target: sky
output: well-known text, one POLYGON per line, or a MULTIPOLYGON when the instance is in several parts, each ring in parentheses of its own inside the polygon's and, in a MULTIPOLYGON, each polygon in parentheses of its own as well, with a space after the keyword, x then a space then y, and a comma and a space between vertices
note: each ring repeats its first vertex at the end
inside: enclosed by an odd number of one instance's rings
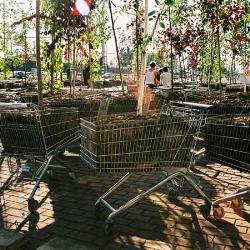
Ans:
MULTIPOLYGON (((126 33, 128 32, 126 26, 131 20, 131 17, 128 16, 119 12, 115 12, 114 10, 114 15, 116 22, 115 20, 115 24, 116 30, 118 27, 119 32, 122 33, 126 33)), ((107 44, 108 58, 108 62, 112 61, 113 62, 117 61, 116 60, 116 55, 115 44, 113 36, 113 34, 110 40, 109 40, 107 44)), ((155 0, 148 0, 149 8, 149 12, 153 10, 154 10, 155 0)), ((113 1, 117 6, 121 6, 124 2, 123 0, 113 0, 113 1)), ((118 38, 118 43, 121 47, 121 44, 119 44, 119 36, 118 38)))
MULTIPOLYGON (((126 26, 130 21, 131 19, 132 18, 127 15, 123 14, 115 8, 113 6, 113 11, 115 22, 115 27, 118 33, 122 34, 126 33, 127 34, 128 32, 126 26)), ((111 61, 115 63, 116 59, 116 53, 114 40, 113 33, 112 34, 111 38, 107 43, 107 52, 108 62, 112 62, 111 61)), ((36 11, 35 10, 35 4, 36 0, 17 0, 17 3, 16 8, 20 10, 19 11, 21 14, 22 10, 25 10, 30 9, 29 2, 32 1, 33 9, 32 7, 32 12, 36 11)), ((35 38, 35 34, 34 30, 30 30, 27 35, 29 38, 29 43, 33 46, 34 46, 35 38)), ((153 10, 153 8, 155 4, 155 0, 148 0, 149 6, 149 11, 153 10)), ((112 0, 117 7, 121 6, 124 2, 123 0, 112 0)), ((121 45, 121 40, 118 34, 118 43, 120 47, 121 45)), ((111 20, 108 25, 111 26, 111 20)), ((5 0, 6 3, 8 3, 8 0, 5 0)), ((0 0, 0 3, 4 1, 0 0)), ((108 5, 107 3, 107 7, 108 9, 108 5)), ((20 18, 19 16, 18 19, 20 18)))

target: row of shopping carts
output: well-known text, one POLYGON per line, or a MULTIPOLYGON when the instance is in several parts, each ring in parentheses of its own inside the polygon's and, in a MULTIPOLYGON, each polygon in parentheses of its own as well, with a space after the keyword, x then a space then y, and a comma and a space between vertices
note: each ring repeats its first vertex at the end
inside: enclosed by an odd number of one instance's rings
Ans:
POLYGON ((121 172, 126 174, 96 201, 95 205, 97 213, 102 205, 108 208, 111 212, 106 221, 106 230, 109 231, 115 217, 137 203, 163 185, 170 183, 169 188, 178 189, 182 188, 185 180, 201 195, 205 202, 202 212, 207 218, 212 207, 215 218, 222 218, 223 210, 219 203, 231 200, 235 211, 239 213, 242 207, 239 198, 250 193, 250 186, 238 190, 228 197, 212 202, 205 194, 192 175, 191 167, 196 158, 200 151, 195 150, 198 138, 202 138, 206 153, 208 157, 245 171, 249 171, 250 135, 249 131, 250 125, 249 104, 238 107, 224 105, 213 106, 182 102, 173 102, 165 109, 150 113, 146 116, 138 116, 134 113, 124 113, 109 115, 102 115, 82 118, 79 122, 79 110, 74 108, 66 108, 39 110, 9 110, 0 111, 0 134, 3 150, 1 154, 1 164, 5 158, 15 158, 17 167, 15 172, 11 167, 13 173, 22 169, 22 160, 26 161, 25 171, 27 171, 27 163, 33 171, 36 182, 28 200, 29 210, 32 212, 36 210, 37 206, 34 196, 39 184, 47 171, 51 168, 52 161, 62 162, 58 156, 67 146, 81 138, 81 145, 80 156, 83 161, 83 165, 93 168, 95 171, 108 173, 121 172), (149 189, 143 192, 116 209, 106 199, 131 176, 141 171, 161 173, 166 177, 149 189))
MULTIPOLYGON (((38 202, 33 198, 36 192, 42 179, 47 172, 52 170, 52 162, 57 162, 60 166, 63 164, 62 160, 58 157, 65 148, 76 141, 80 139, 79 130, 79 113, 77 109, 67 108, 55 109, 39 110, 33 105, 14 105, 12 110, 0 110, 0 135, 2 147, 3 149, 0 155, 0 161, 1 165, 6 158, 12 177, 22 174, 25 179, 29 178, 36 181, 32 191, 29 196, 28 201, 28 206, 30 211, 33 212, 38 208, 38 202)), ((8 186, 9 178, 7 183, 5 182, 1 188, 1 191, 8 186)))

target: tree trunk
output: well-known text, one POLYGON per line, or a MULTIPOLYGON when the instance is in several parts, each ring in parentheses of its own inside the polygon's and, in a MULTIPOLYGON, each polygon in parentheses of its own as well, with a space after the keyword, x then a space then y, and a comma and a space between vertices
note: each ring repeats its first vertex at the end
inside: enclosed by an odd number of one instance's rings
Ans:
POLYGON ((136 0, 136 79, 138 83, 139 81, 139 0, 136 0))
MULTIPOLYGON (((245 39, 244 45, 243 66, 244 82, 244 93, 248 92, 247 91, 247 78, 246 74, 247 68, 247 42, 245 39)), ((247 23, 245 19, 244 24, 244 35, 247 36, 247 23)), ((246 0, 245 3, 246 5, 246 0)))
POLYGON ((25 86, 27 82, 27 35, 26 26, 25 29, 25 66, 24 64, 25 68, 25 86))
MULTIPOLYGON (((171 89, 173 93, 173 74, 174 76, 173 71, 173 46, 172 37, 172 33, 171 33, 170 38, 170 49, 171 59, 170 63, 171 71, 171 89)), ((170 32, 173 32, 172 31, 172 27, 171 12, 171 8, 169 5, 169 24, 170 32)))
POLYGON ((179 72, 182 85, 183 88, 183 76, 182 67, 181 60, 181 56, 179 55, 178 59, 179 57, 179 68, 180 68, 179 72))
POLYGON ((210 64, 208 74, 208 89, 210 92, 210 86, 212 79, 213 70, 214 66, 214 28, 212 31, 211 41, 210 54, 210 64))
POLYGON ((115 41, 116 50, 117 58, 118 65, 120 78, 122 87, 122 91, 123 95, 125 94, 124 89, 124 85, 122 76, 121 67, 120 58, 118 44, 116 35, 114 22, 113 15, 112 11, 111 0, 109 0, 109 8, 111 19, 113 33, 115 41))
POLYGON ((235 55, 233 51, 232 54, 233 52, 232 57, 231 67, 230 80, 230 84, 233 84, 234 82, 234 75, 235 61, 235 55))
POLYGON ((72 70, 73 78, 73 98, 75 97, 75 93, 76 77, 76 71, 77 73, 76 64, 76 30, 74 30, 74 36, 73 40, 74 38, 73 45, 73 66, 72 70))
POLYGON ((41 64, 40 46, 40 4, 41 4, 40 0, 36 0, 36 52, 37 70, 38 88, 38 101, 39 109, 43 109, 43 96, 42 92, 43 90, 42 81, 41 64))
POLYGON ((184 56, 182 56, 183 70, 183 76, 185 80, 186 83, 186 72, 185 61, 184 56))
POLYGON ((205 45, 205 37, 202 38, 201 51, 201 61, 200 76, 200 82, 201 86, 203 84, 204 68, 204 62, 205 52, 204 54, 205 47, 204 49, 205 45))
POLYGON ((68 42, 67 49, 68 59, 67 57, 68 61, 68 70, 69 74, 68 74, 70 90, 70 95, 72 95, 72 90, 71 75, 71 57, 70 42, 70 37, 68 34, 67 38, 68 36, 68 42))
MULTIPOLYGON (((51 95, 55 94, 53 93, 54 91, 53 92, 54 88, 54 70, 55 72, 54 67, 54 49, 52 49, 51 54, 51 70, 50 74, 51 72, 50 77, 51 78, 50 89, 51 95)), ((52 43, 54 39, 54 31, 52 31, 52 43)), ((54 30, 54 26, 52 29, 54 30)))
MULTIPOLYGON (((146 67, 147 57, 147 47, 143 48, 141 64, 141 69, 139 85, 138 92, 138 105, 137 109, 138 111, 138 115, 142 115, 143 109, 144 90, 144 84, 146 67)), ((146 37, 148 33, 148 0, 145 0, 145 14, 144 33, 144 37, 146 37)))
POLYGON ((222 96, 222 81, 221 64, 221 54, 220 37, 220 29, 218 17, 218 11, 219 5, 218 7, 218 3, 217 1, 216 10, 216 15, 217 31, 217 52, 218 56, 219 72, 219 90, 220 100, 222 96))
POLYGON ((6 65, 7 67, 6 62, 6 9, 5 0, 3 0, 3 45, 4 61, 4 80, 8 79, 7 78, 7 69, 6 65))

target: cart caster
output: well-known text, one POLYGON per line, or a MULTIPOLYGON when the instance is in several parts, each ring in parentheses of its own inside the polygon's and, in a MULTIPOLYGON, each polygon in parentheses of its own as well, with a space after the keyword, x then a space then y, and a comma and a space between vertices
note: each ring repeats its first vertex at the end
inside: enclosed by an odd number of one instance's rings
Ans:
POLYGON ((219 220, 223 218, 225 214, 225 212, 223 208, 219 206, 215 206, 217 207, 213 207, 213 217, 217 220, 219 220))
POLYGON ((207 204, 209 203, 202 205, 200 207, 200 211, 204 218, 207 219, 209 218, 211 210, 211 204, 207 204))
POLYGON ((37 212, 33 212, 35 213, 32 213, 29 219, 29 231, 36 231, 37 229, 37 225, 39 221, 40 217, 39 213, 37 212))
POLYGON ((244 202, 240 199, 234 199, 236 200, 232 200, 230 206, 234 211, 234 212, 240 216, 244 215, 243 214, 243 208, 244 202))
POLYGON ((242 211, 244 202, 240 199, 234 199, 236 200, 232 200, 230 206, 233 210, 237 209, 235 210, 241 209, 242 211))
POLYGON ((31 213, 35 213, 39 206, 38 201, 37 201, 34 199, 29 199, 28 202, 28 208, 30 212, 31 213))
POLYGON ((104 231, 105 229, 105 234, 108 235, 111 233, 113 225, 113 222, 109 221, 106 220, 105 223, 105 227, 104 231))

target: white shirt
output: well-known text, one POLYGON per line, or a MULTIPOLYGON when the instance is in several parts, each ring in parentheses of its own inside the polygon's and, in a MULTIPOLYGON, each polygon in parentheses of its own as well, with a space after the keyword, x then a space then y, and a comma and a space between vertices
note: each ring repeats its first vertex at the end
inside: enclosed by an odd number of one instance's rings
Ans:
POLYGON ((145 76, 145 85, 155 85, 155 70, 152 70, 152 71, 149 69, 147 69, 145 76))
POLYGON ((160 76, 160 85, 161 85, 165 87, 170 89, 171 87, 171 73, 167 72, 163 72, 160 76))

